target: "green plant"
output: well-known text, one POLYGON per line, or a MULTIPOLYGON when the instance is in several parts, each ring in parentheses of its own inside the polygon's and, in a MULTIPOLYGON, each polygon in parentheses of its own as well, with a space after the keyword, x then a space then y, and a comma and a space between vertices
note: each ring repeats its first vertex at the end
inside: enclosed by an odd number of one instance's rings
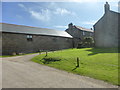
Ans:
POLYGON ((94 41, 92 37, 86 37, 79 43, 77 48, 83 48, 84 47, 85 48, 94 47, 94 41))

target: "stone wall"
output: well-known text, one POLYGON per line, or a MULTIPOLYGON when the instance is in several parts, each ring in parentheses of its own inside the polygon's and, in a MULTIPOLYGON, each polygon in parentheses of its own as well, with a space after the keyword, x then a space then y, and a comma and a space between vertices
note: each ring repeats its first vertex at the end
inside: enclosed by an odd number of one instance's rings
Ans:
POLYGON ((95 46, 98 47, 117 47, 118 45, 118 13, 110 11, 106 13, 105 14, 94 26, 95 32, 95 46))
POLYGON ((34 35, 33 34, 33 38, 32 41, 27 41, 27 35, 25 34, 9 33, 2 33, 2 54, 12 54, 13 52, 20 53, 29 53, 38 52, 38 50, 57 50, 62 49, 73 48, 73 43, 72 38, 59 37, 51 36, 34 35))

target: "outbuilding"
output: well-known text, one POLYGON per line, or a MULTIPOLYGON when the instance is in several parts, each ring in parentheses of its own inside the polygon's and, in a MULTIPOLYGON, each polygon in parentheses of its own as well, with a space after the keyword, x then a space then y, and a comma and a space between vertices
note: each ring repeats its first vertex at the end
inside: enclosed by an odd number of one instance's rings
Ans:
POLYGON ((1 31, 0 29, 1 35, 0 39, 2 43, 2 53, 3 55, 15 53, 19 54, 20 53, 31 53, 38 52, 40 50, 57 50, 64 49, 73 48, 73 37, 66 32, 65 31, 61 31, 55 30, 44 28, 33 27, 29 26, 19 25, 3 23, 0 23, 1 31))

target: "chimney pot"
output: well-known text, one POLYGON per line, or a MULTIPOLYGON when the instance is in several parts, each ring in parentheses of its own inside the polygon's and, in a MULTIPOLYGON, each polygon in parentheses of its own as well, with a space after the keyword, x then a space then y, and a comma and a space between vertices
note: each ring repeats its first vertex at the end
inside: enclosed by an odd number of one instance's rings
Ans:
POLYGON ((107 1, 105 5, 104 4, 105 12, 106 13, 110 10, 110 6, 107 1))

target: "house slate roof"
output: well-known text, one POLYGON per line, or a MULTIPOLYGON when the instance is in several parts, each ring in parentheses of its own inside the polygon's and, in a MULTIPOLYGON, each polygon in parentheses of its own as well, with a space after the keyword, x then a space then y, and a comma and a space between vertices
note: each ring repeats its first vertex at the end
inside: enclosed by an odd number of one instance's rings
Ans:
POLYGON ((10 24, 4 23, 0 23, 0 31, 4 32, 17 33, 32 34, 42 35, 57 36, 64 37, 73 38, 71 35, 64 31, 50 29, 44 28, 35 27, 29 26, 20 25, 10 24), (2 26, 2 31, 1 29, 2 26))
POLYGON ((79 29, 83 31, 91 32, 95 32, 93 30, 84 28, 83 27, 77 26, 74 25, 74 27, 79 29))

